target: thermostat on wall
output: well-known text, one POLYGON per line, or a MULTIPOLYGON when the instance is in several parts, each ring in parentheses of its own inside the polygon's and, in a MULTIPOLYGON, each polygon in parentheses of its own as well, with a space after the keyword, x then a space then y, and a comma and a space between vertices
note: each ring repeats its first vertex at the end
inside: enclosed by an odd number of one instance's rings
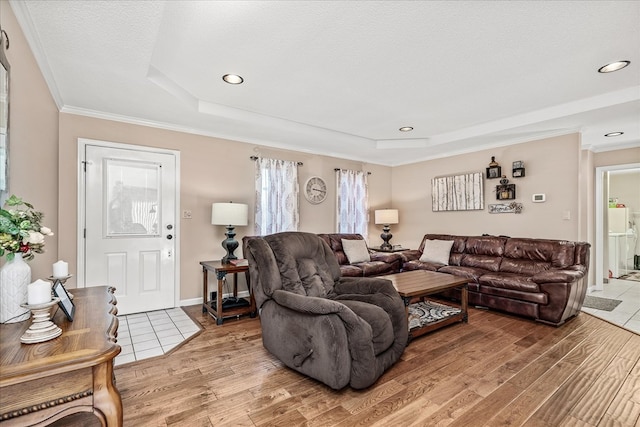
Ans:
POLYGON ((545 202, 546 198, 546 195, 543 193, 539 193, 541 194, 533 194, 532 198, 532 202, 536 203, 540 203, 545 202))

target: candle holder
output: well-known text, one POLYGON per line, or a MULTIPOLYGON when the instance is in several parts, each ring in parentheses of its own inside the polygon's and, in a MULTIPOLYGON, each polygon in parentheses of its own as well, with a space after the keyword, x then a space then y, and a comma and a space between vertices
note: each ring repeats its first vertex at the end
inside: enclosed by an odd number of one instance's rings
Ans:
POLYGON ((62 330, 55 324, 51 320, 51 308, 59 302, 59 298, 55 297, 50 302, 39 304, 21 304, 22 307, 31 310, 33 317, 33 322, 20 339, 21 342, 25 344, 30 344, 42 342, 58 337, 62 334, 62 330))
MULTIPOLYGON (((70 274, 67 275, 63 277, 58 277, 50 276, 46 279, 52 282, 52 290, 56 282, 60 282, 66 290, 66 288, 64 285, 68 279, 72 277, 74 275, 70 274)), ((73 294, 71 293, 67 290, 67 294, 68 294, 70 299, 74 298, 73 294)))

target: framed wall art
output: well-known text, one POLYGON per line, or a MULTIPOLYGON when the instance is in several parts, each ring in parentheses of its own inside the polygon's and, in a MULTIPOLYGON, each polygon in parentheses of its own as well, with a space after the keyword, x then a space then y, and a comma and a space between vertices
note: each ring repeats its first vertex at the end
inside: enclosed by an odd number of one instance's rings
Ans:
POLYGON ((484 210, 483 181, 482 172, 474 172, 472 173, 432 178, 431 182, 432 188, 432 211, 436 212, 441 211, 484 210))

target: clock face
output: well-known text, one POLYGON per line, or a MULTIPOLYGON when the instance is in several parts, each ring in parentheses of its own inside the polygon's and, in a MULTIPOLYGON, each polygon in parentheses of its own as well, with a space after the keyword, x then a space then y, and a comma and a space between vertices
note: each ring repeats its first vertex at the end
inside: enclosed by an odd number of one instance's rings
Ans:
POLYGON ((321 178, 316 176, 312 176, 307 180, 305 184, 304 191, 305 196, 309 202, 314 204, 318 204, 322 202, 326 199, 327 193, 327 187, 325 181, 321 178))

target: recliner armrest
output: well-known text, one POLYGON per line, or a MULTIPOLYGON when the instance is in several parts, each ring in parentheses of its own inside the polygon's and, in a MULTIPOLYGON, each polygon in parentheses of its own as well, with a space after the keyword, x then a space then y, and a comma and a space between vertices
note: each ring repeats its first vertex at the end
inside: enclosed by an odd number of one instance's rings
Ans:
POLYGON ((277 304, 302 313, 323 315, 333 313, 339 313, 349 309, 343 304, 329 299, 296 294, 288 291, 280 290, 275 290, 272 295, 272 298, 277 304))
POLYGON ((383 278, 384 277, 342 277, 334 286, 334 290, 338 295, 343 294, 371 294, 380 293, 393 296, 399 296, 391 281, 383 278))

